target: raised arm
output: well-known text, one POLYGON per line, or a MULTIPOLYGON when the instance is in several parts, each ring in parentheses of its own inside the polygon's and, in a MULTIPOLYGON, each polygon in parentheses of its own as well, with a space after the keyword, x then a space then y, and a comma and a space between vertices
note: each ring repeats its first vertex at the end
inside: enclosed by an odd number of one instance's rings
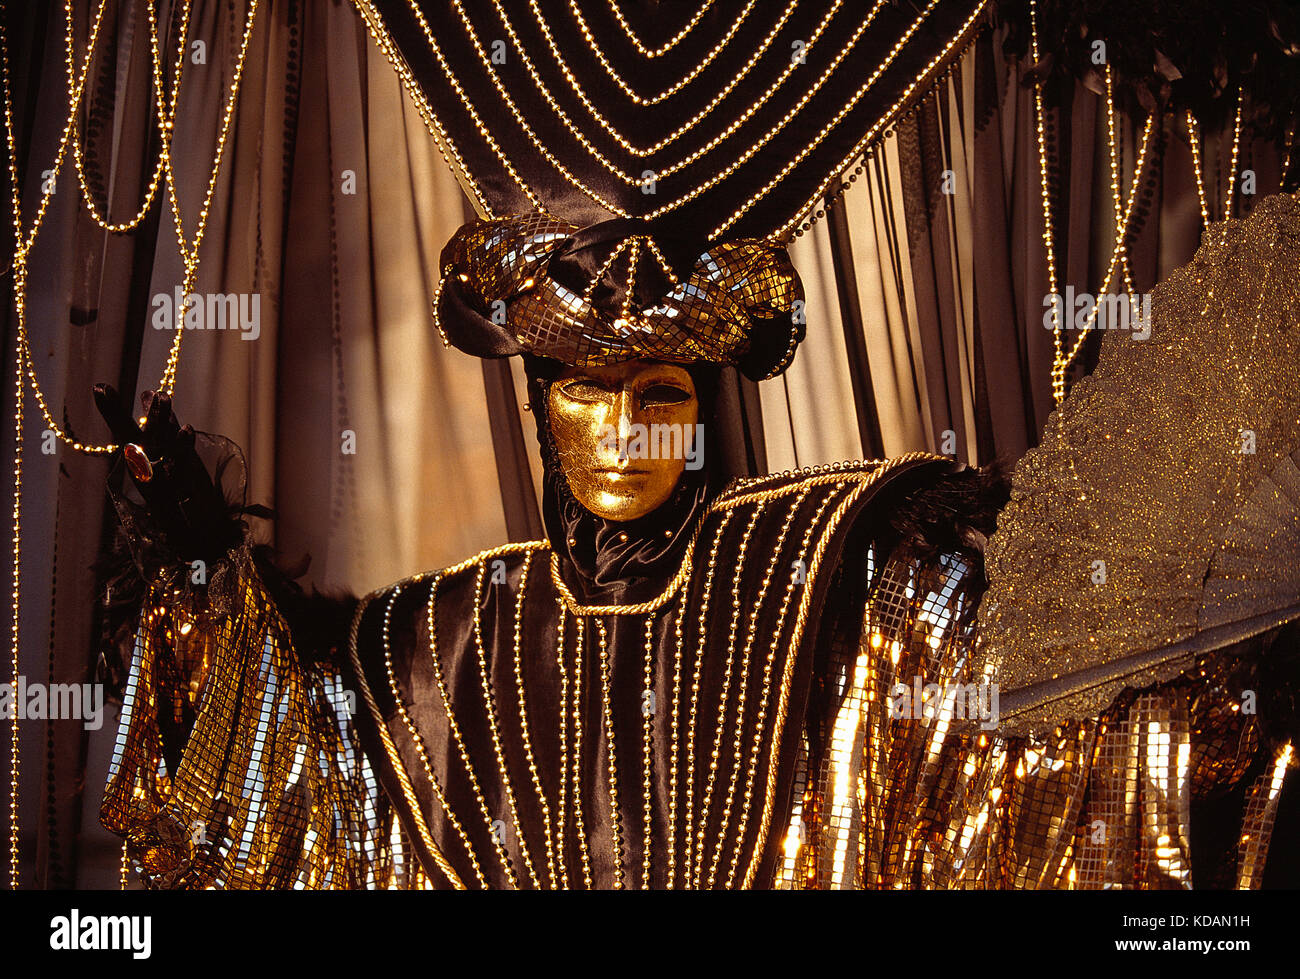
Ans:
POLYGON ((122 525, 115 559, 105 572, 110 631, 121 654, 122 716, 100 817, 106 827, 125 838, 126 855, 149 887, 375 887, 419 883, 404 872, 400 834, 395 839, 392 813, 358 744, 352 721, 356 703, 335 666, 334 651, 344 645, 354 601, 305 594, 269 560, 269 550, 253 545, 245 517, 270 514, 222 491, 239 453, 233 444, 180 427, 165 396, 145 397, 145 423, 138 425, 114 390, 100 385, 95 399, 122 449, 110 491, 122 525))

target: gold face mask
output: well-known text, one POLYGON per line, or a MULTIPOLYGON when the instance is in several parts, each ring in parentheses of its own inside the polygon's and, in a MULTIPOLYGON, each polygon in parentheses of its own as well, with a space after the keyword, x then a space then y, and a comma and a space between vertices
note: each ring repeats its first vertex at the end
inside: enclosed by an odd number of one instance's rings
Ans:
POLYGON ((595 515, 614 521, 630 521, 648 514, 670 498, 685 468, 700 469, 703 446, 697 426, 699 402, 693 381, 688 371, 675 365, 639 360, 616 365, 566 369, 550 386, 547 406, 551 431, 557 447, 561 467, 576 500, 595 515))

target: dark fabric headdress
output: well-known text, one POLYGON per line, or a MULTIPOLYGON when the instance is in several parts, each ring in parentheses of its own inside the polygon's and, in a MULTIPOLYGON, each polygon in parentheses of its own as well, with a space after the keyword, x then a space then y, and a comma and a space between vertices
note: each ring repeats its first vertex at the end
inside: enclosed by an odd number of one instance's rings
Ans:
POLYGON ((932 0, 916 4, 808 0, 783 5, 749 0, 709 0, 704 7, 651 0, 592 3, 588 0, 357 0, 370 30, 396 68, 483 221, 464 226, 444 252, 438 313, 445 340, 468 352, 488 357, 530 352, 579 367, 639 358, 735 365, 753 379, 783 371, 803 334, 800 287, 784 249, 793 234, 843 186, 842 175, 934 86, 984 25, 990 0, 932 0))

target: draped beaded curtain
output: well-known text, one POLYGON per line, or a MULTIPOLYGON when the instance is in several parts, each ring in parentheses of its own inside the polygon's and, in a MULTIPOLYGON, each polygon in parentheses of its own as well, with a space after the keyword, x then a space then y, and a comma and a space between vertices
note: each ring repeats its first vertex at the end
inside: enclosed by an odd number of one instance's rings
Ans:
MULTIPOLYGON (((197 291, 260 297, 260 334, 196 331, 185 337, 176 394, 180 420, 232 438, 246 451, 250 498, 276 509, 275 523, 258 528, 288 559, 313 558, 304 580, 319 588, 364 592, 415 571, 452 564, 478 549, 538 534, 536 445, 519 365, 487 364, 441 346, 429 319, 441 246, 467 217, 466 200, 387 60, 345 0, 258 0, 239 94, 201 249, 197 291)), ((930 448, 974 462, 1016 458, 1034 442, 1050 408, 1051 335, 1042 326, 1045 272, 1032 97, 987 30, 926 101, 875 148, 842 198, 791 247, 807 293, 808 338, 786 375, 759 385, 732 383, 722 396, 731 453, 758 472, 930 448)), ((162 195, 134 232, 109 236, 87 216, 70 155, 64 160, 31 264, 27 317, 38 378, 58 422, 88 442, 107 438, 89 399, 91 384, 106 380, 131 393, 155 388, 173 335, 151 328, 155 297, 172 295, 183 274, 172 219, 162 195)), ((20 665, 24 676, 67 683, 93 680, 98 623, 92 565, 112 532, 103 458, 39 451, 45 426, 30 396, 25 400, 20 665)), ((117 842, 98 827, 97 809, 117 719, 109 708, 98 731, 67 721, 22 724, 20 792, 22 886, 117 886, 117 842)), ((146 6, 111 3, 95 45, 81 125, 87 185, 112 222, 132 215, 144 197, 157 153, 146 6)), ((1081 86, 1050 114, 1061 275, 1080 289, 1098 289, 1113 239, 1103 104, 1081 86)), ((191 237, 216 153, 221 118, 251 0, 193 0, 173 139, 178 203, 191 237)), ((58 8, 10 5, 5 14, 13 81, 18 172, 27 216, 52 166, 68 112, 63 23, 58 8)), ((1200 234, 1187 142, 1167 120, 1143 192, 1144 219, 1129 244, 1141 290, 1190 257, 1200 234)), ((1277 185, 1277 164, 1265 146, 1246 144, 1242 165, 1256 168, 1262 194, 1277 185)), ((165 0, 158 11, 164 54, 170 65, 180 13, 177 0, 165 0)), ((96 0, 75 0, 74 55, 84 57, 96 0)), ((1130 172, 1138 127, 1128 121, 1120 142, 1130 172)), ((1206 149, 1209 173, 1227 153, 1210 137, 1206 149)), ((13 356, 16 322, 6 301, 6 351, 13 356)), ((14 437, 9 422, 5 465, 12 463, 14 437)))

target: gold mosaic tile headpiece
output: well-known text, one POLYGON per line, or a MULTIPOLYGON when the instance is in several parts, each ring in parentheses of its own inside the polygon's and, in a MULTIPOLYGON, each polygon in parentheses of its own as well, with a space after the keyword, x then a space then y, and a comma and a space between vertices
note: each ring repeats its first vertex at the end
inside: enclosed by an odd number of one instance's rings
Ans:
POLYGON ((760 379, 776 376, 786 368, 804 334, 803 289, 784 247, 759 238, 739 239, 708 246, 705 253, 682 260, 682 244, 659 237, 639 222, 613 221, 582 229, 536 212, 507 218, 471 222, 462 227, 441 253, 442 282, 434 312, 444 341, 476 356, 497 357, 527 352, 574 366, 599 366, 636 359, 737 365, 748 377, 760 379))

